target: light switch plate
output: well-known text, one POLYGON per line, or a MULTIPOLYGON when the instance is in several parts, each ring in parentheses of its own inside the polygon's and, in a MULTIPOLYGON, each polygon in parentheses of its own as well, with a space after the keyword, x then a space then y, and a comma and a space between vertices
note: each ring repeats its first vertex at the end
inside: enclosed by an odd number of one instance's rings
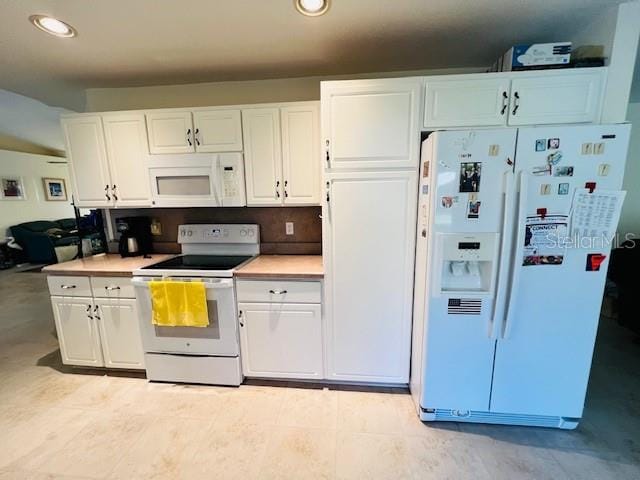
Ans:
POLYGON ((543 195, 550 195, 551 193, 551 184, 542 184, 540 190, 540 194, 543 195))
POLYGON ((285 222, 285 225, 286 235, 294 235, 294 223, 292 222, 285 222))
POLYGON ((585 155, 591 155, 593 152, 593 143, 583 143, 582 146, 582 154, 585 155))

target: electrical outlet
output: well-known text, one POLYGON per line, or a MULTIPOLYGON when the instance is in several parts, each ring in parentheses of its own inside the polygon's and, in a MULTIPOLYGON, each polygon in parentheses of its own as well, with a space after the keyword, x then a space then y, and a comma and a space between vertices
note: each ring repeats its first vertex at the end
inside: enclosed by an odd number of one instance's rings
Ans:
POLYGON ((150 227, 151 233, 152 235, 157 236, 161 235, 162 233, 162 227, 160 221, 157 219, 152 219, 150 227))
POLYGON ((294 223, 292 222, 286 222, 285 225, 286 235, 294 235, 294 223))

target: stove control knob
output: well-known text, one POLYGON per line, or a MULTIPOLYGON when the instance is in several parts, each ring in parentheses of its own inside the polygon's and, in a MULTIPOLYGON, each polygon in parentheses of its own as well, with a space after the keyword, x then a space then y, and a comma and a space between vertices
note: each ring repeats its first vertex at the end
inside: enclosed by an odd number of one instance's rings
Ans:
POLYGON ((251 237, 255 236, 255 230, 253 229, 249 229, 248 231, 248 235, 251 237))
POLYGON ((188 230, 187 232, 187 236, 190 237, 194 234, 193 233, 192 230, 188 230))
POLYGON ((184 237, 186 233, 187 232, 183 229, 181 230, 180 231, 180 236, 184 237))
POLYGON ((241 229, 240 232, 240 236, 243 237, 247 236, 247 230, 245 229, 241 229))

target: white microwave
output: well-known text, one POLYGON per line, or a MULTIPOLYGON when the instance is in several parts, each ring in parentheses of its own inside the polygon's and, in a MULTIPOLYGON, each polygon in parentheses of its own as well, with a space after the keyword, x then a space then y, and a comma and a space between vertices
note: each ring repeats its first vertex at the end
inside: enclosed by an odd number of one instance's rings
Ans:
POLYGON ((189 154, 150 156, 149 172, 152 194, 152 205, 156 207, 205 207, 228 206, 246 206, 246 200, 243 157, 241 153, 228 153, 204 154, 195 153, 189 154))

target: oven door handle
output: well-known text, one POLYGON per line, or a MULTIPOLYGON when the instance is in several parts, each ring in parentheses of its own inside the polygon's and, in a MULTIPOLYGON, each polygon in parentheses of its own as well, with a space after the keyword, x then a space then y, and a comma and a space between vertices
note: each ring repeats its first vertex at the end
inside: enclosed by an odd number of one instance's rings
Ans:
MULTIPOLYGON (((229 279, 225 279, 217 281, 211 282, 212 281, 202 280, 204 284, 206 289, 227 289, 233 287, 233 280, 229 279)), ((149 283, 153 280, 139 277, 134 277, 132 280, 132 284, 138 287, 149 288, 149 283)), ((163 277, 165 278, 158 277, 157 280, 171 280, 180 281, 183 280, 179 277, 163 277)))

